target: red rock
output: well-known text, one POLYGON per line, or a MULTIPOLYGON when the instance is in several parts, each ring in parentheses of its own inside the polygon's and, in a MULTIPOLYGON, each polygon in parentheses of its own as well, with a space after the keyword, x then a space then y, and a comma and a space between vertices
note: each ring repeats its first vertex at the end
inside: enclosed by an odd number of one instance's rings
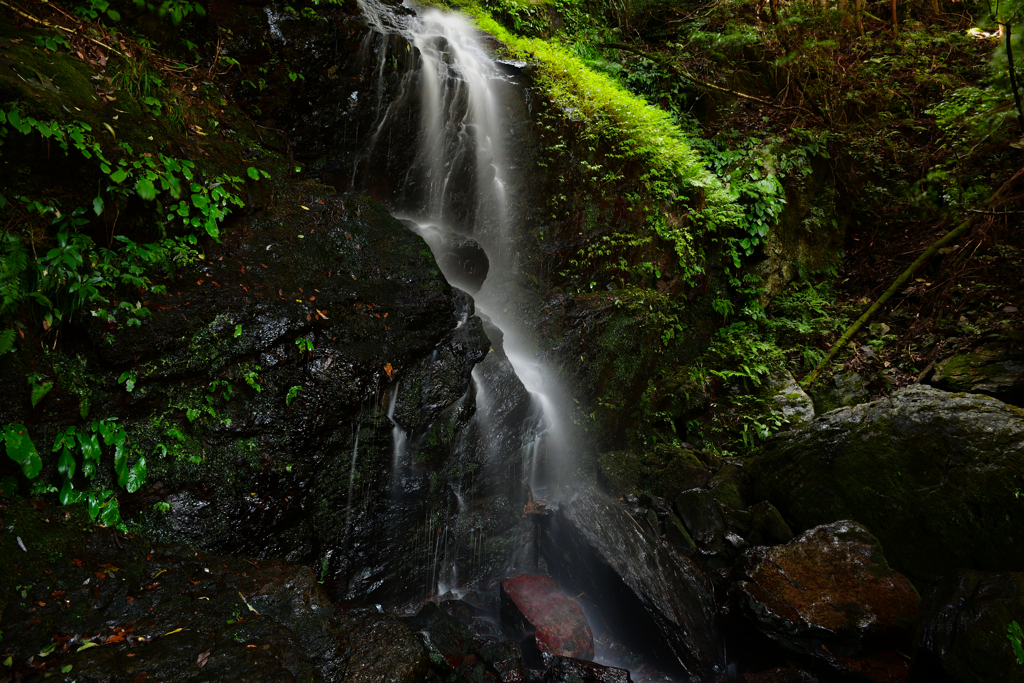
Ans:
POLYGON ((503 626, 515 637, 520 639, 532 633, 538 648, 547 660, 555 656, 561 656, 589 660, 594 657, 593 636, 584 614, 578 603, 563 593, 549 576, 522 575, 513 579, 501 580, 501 614, 503 626))
POLYGON ((917 615, 920 597, 910 581, 888 566, 878 541, 857 522, 840 521, 811 529, 787 544, 768 548, 754 548, 746 552, 741 561, 741 575, 736 587, 737 597, 762 633, 789 649, 807 654, 857 678, 882 683, 896 683, 905 679, 908 671, 906 659, 891 648, 908 650, 909 636, 917 615), (877 649, 884 642, 886 649, 877 649))

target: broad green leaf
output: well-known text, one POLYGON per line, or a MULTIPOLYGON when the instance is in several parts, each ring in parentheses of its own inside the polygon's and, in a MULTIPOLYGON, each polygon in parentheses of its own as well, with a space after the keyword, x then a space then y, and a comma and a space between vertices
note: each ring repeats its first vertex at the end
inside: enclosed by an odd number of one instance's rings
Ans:
POLYGON ((10 458, 21 466, 23 472, 28 479, 34 479, 40 472, 42 468, 41 460, 25 426, 20 424, 10 424, 4 427, 4 437, 7 454, 10 458))
POLYGON ((127 483, 124 486, 129 493, 134 493, 144 484, 147 472, 146 467, 146 460, 143 455, 135 465, 130 468, 128 475, 127 483))
POLYGON ((111 495, 101 508, 100 521, 105 526, 111 527, 115 526, 121 522, 121 518, 120 514, 118 501, 111 495))
POLYGON ((54 383, 52 382, 45 382, 41 384, 37 384, 33 382, 31 390, 31 403, 33 408, 47 395, 52 388, 54 383))
POLYGON ((85 641, 75 652, 80 652, 87 649, 94 647, 98 647, 98 643, 91 641, 85 641))
POLYGON ((100 461, 101 453, 100 447, 96 433, 79 433, 77 436, 83 457, 82 470, 83 476, 90 479, 95 475, 96 469, 100 461))
MULTIPOLYGON (((120 20, 120 15, 117 11, 112 9, 108 9, 106 13, 111 20, 116 22, 120 20)), ((70 671, 70 666, 69 669, 70 671)))
POLYGON ((10 351, 13 347, 16 335, 14 328, 9 328, 0 332, 0 354, 10 351))
POLYGON ((93 209, 96 215, 98 216, 102 214, 104 207, 104 201, 100 196, 96 196, 93 201, 93 209))
POLYGON ((93 492, 89 492, 87 495, 87 511, 91 519, 95 519, 100 511, 100 499, 97 493, 93 492))
POLYGON ((250 178, 254 180, 259 180, 259 174, 257 169, 253 167, 248 167, 247 173, 250 178))
POLYGON ((110 175, 111 179, 115 182, 120 184, 122 182, 127 178, 128 174, 124 169, 119 168, 110 175))
POLYGON ((65 446, 62 451, 57 464, 59 473, 69 479, 73 478, 76 468, 76 462, 69 448, 65 446))
POLYGON ((59 495, 59 499, 62 505, 68 505, 74 503, 82 502, 85 498, 84 492, 75 491, 72 483, 70 479, 65 479, 59 495))
POLYGON ((156 195, 156 191, 152 182, 147 179, 140 179, 135 187, 138 194, 143 200, 148 201, 155 199, 156 195))
POLYGON ((114 467, 117 477, 118 485, 123 488, 127 485, 129 474, 129 469, 127 461, 127 452, 119 445, 115 450, 114 463, 114 467))

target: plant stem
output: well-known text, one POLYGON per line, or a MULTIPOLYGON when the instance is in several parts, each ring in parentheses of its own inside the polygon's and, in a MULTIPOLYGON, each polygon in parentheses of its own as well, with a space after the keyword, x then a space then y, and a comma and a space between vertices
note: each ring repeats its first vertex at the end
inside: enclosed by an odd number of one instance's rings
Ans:
POLYGON ((822 371, 838 354, 841 350, 851 339, 919 268, 924 263, 941 248, 967 231, 972 226, 972 219, 968 218, 925 250, 868 309, 842 336, 832 347, 826 357, 820 361, 814 370, 803 383, 805 387, 809 387, 822 371))

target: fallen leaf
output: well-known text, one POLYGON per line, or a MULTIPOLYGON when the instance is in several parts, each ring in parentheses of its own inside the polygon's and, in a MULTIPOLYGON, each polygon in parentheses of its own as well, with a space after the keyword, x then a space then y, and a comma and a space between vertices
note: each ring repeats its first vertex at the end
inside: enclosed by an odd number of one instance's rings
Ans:
POLYGON ((208 650, 199 654, 197 659, 197 663, 200 668, 204 667, 207 663, 210 656, 210 651, 208 650))
POLYGON ((85 641, 75 652, 80 652, 86 649, 99 646, 99 644, 95 642, 91 641, 85 641))
POLYGON ((164 634, 166 636, 174 634, 182 631, 184 629, 180 628, 171 631, 164 634))
POLYGON ((118 635, 113 635, 104 640, 105 644, 116 643, 124 642, 125 639, 124 636, 118 635))

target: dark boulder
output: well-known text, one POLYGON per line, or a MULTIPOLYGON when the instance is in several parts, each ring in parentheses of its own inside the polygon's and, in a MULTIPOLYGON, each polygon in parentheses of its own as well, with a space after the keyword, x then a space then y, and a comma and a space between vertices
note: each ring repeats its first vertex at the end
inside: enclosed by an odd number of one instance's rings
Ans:
POLYGON ((922 615, 915 639, 915 648, 908 682, 913 683, 983 683, 991 681, 1018 683, 1024 680, 1024 666, 1017 661, 1007 631, 1013 621, 1024 626, 1024 573, 997 574, 965 570, 940 580, 925 593, 922 605, 922 615))
POLYGON ((709 582, 689 560, 669 550, 648 532, 644 531, 616 501, 588 487, 579 487, 571 498, 560 503, 542 537, 544 554, 553 572, 599 605, 606 620, 622 639, 643 651, 651 652, 666 665, 691 675, 705 676, 724 671, 724 652, 717 623, 716 608, 709 582))
POLYGON ((555 656, 560 656, 591 660, 594 655, 593 635, 582 610, 577 602, 564 594, 550 576, 532 576, 524 574, 512 579, 505 579, 500 582, 501 614, 502 623, 508 634, 517 640, 532 636, 545 659, 555 656))
POLYGON ((626 669, 604 666, 593 662, 565 657, 555 657, 545 675, 543 679, 544 683, 631 683, 630 671, 626 669))
POLYGON ((747 550, 742 557, 735 592, 739 602, 760 631, 787 649, 818 659, 838 669, 878 682, 903 680, 907 671, 906 662, 891 650, 907 646, 917 611, 920 596, 908 579, 888 567, 878 541, 861 526, 853 522, 842 521, 812 529, 785 545, 747 550))
POLYGON ((1015 493, 1024 487, 1024 411, 988 397, 968 394, 951 394, 925 386, 914 386, 869 404, 836 410, 815 419, 806 429, 773 437, 745 467, 754 484, 756 496, 774 503, 787 521, 799 530, 851 518, 866 525, 881 541, 893 566, 914 579, 926 580, 960 567, 1006 572, 1024 566, 1024 546, 1016 520, 1024 518, 1024 500, 1015 493))

